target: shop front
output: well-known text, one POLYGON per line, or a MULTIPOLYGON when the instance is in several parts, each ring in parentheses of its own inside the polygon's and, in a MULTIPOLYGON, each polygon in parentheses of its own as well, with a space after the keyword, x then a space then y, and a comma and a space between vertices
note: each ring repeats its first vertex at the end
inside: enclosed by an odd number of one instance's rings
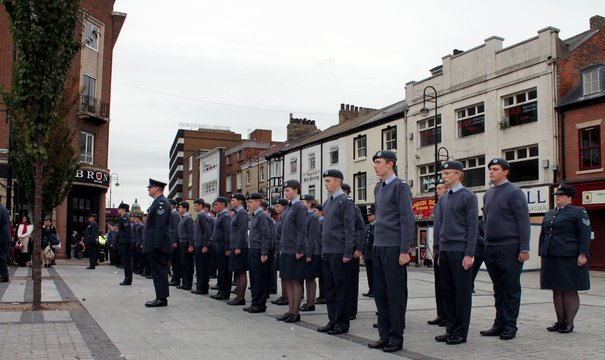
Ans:
POLYGON ((589 265, 591 270, 605 271, 605 181, 600 181, 569 183, 577 189, 577 195, 574 199, 574 205, 583 206, 586 210, 590 220, 592 231, 592 238, 590 246, 591 256, 589 259, 589 265))

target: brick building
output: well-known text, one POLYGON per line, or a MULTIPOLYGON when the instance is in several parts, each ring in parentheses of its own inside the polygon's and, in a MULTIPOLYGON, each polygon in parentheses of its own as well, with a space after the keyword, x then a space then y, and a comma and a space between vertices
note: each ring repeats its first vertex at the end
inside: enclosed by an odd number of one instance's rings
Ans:
POLYGON ((605 153, 603 142, 605 135, 605 65, 605 17, 595 16, 590 19, 590 29, 564 41, 564 44, 558 64, 558 83, 559 101, 557 109, 560 121, 559 146, 561 155, 561 179, 579 190, 573 204, 584 206, 589 214, 594 234, 594 238, 591 244, 592 257, 590 260, 591 270, 605 270, 605 175, 603 160, 605 153))
MULTIPOLYGON (((69 117, 75 133, 74 145, 78 150, 81 168, 74 176, 73 187, 63 203, 52 212, 60 238, 64 241, 73 230, 83 233, 87 225, 86 216, 90 213, 98 214, 99 229, 103 229, 105 225, 105 199, 110 179, 108 167, 108 152, 110 117, 111 78, 112 72, 113 50, 126 17, 125 13, 113 12, 114 0, 95 1, 83 0, 80 6, 83 12, 82 37, 83 47, 75 56, 69 78, 78 79, 81 95, 77 108, 73 109, 69 117)), ((9 123, 5 117, 6 112, 0 112, 0 181, 4 198, 12 216, 16 218, 21 214, 30 213, 28 205, 21 202, 23 198, 13 173, 8 165, 8 151, 9 123)), ((5 11, 4 6, 0 6, 0 84, 7 89, 11 88, 13 63, 17 51, 12 40, 8 25, 8 16, 5 11)), ((65 257, 65 250, 68 246, 63 245, 56 256, 65 257)))

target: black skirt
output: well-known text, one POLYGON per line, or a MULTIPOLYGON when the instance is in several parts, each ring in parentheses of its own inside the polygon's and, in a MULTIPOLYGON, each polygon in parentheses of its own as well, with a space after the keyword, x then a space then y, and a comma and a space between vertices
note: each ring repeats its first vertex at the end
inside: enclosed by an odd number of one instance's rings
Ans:
POLYGON ((313 255, 310 263, 306 263, 305 270, 305 279, 313 279, 318 278, 322 276, 322 262, 321 255, 313 255))
POLYGON ((248 271, 248 248, 242 248, 240 254, 236 256, 234 249, 230 249, 229 262, 229 272, 243 272, 248 271))
POLYGON ((590 290, 589 272, 589 268, 588 264, 581 267, 577 267, 577 257, 569 257, 543 256, 541 262, 541 272, 540 281, 541 289, 564 290, 590 290))
POLYGON ((295 254, 289 254, 281 253, 279 262, 280 270, 280 277, 285 280, 304 280, 306 274, 305 270, 306 266, 306 258, 304 257, 297 261, 295 254))

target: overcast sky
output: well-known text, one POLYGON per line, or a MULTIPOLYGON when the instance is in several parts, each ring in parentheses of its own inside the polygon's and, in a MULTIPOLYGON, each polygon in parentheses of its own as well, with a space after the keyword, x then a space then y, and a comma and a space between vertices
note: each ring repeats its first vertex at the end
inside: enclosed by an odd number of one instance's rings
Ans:
POLYGON ((226 126, 243 135, 256 128, 271 129, 276 140, 285 140, 288 113, 316 120, 318 127, 324 129, 336 123, 340 103, 373 108, 380 108, 403 99, 405 82, 427 78, 430 68, 441 64, 441 58, 455 49, 465 50, 481 45, 486 38, 495 35, 505 38, 505 47, 537 35, 537 31, 548 26, 559 28, 561 38, 566 39, 589 28, 589 18, 595 14, 605 15, 603 0, 587 1, 552 0, 544 1, 485 1, 323 0, 287 1, 281 0, 239 1, 177 0, 173 1, 145 0, 116 0, 114 10, 128 14, 114 50, 112 93, 109 168, 119 175, 119 187, 113 187, 112 203, 126 202, 130 204, 137 198, 145 210, 150 203, 146 188, 149 176, 168 182, 169 149, 181 122, 226 126))

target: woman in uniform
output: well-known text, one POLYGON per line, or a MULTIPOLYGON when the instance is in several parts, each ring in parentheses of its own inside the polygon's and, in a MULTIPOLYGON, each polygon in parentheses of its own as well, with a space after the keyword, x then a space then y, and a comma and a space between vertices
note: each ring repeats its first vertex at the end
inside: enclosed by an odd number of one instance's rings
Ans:
POLYGON ((305 276, 307 300, 305 304, 300 307, 300 311, 315 311, 315 299, 317 288, 316 280, 315 279, 319 277, 321 270, 321 257, 319 252, 320 228, 319 218, 315 214, 313 210, 317 203, 313 195, 302 195, 301 201, 307 210, 307 240, 306 263, 305 276))
POLYGON ((571 186, 562 184, 555 193, 556 208, 547 212, 543 220, 539 243, 539 253, 542 262, 541 271, 541 288, 553 290, 553 301, 557 319, 556 323, 546 329, 551 332, 568 333, 572 332, 574 328, 574 319, 579 309, 580 302, 577 290, 586 290, 590 288, 587 260, 589 253, 589 248, 591 229, 587 213, 584 208, 571 205, 573 198, 576 194, 576 190, 571 186))

